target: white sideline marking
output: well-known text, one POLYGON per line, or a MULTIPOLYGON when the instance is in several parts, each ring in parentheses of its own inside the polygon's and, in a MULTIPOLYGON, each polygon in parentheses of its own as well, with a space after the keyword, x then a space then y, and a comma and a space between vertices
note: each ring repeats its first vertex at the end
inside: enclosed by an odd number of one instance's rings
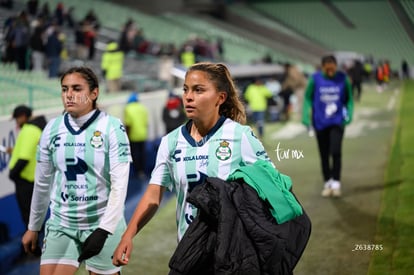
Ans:
POLYGON ((305 132, 306 129, 305 126, 299 123, 289 123, 287 124, 279 130, 271 134, 271 138, 274 139, 290 139, 295 137, 299 135, 304 132, 305 132))
POLYGON ((399 92, 399 89, 394 89, 393 95, 391 97, 387 105, 387 110, 390 111, 395 108, 396 98, 399 92))

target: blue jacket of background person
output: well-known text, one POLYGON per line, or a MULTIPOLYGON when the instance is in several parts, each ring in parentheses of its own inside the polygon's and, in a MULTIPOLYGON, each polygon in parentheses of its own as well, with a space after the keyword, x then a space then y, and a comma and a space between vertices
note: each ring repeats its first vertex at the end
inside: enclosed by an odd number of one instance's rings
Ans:
POLYGON ((345 73, 339 71, 331 78, 327 77, 324 73, 320 72, 313 74, 309 82, 306 92, 302 121, 305 125, 309 125, 309 109, 312 109, 312 122, 315 129, 319 131, 331 126, 341 126, 350 123, 352 119, 353 108, 352 93, 351 85, 345 73))

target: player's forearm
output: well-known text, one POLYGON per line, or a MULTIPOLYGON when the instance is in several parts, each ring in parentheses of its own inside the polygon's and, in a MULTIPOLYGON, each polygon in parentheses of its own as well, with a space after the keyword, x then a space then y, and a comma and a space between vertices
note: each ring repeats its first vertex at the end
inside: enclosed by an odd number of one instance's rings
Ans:
POLYGON ((158 185, 153 184, 149 184, 146 191, 143 196, 136 209, 132 217, 124 234, 123 233, 123 238, 128 238, 132 239, 145 225, 155 214, 159 206, 162 199, 163 191, 164 193, 165 188, 158 185))

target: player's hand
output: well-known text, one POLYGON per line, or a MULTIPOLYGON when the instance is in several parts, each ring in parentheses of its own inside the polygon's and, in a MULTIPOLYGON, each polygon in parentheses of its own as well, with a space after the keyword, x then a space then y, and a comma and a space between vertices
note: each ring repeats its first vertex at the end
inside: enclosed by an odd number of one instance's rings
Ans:
POLYGON ((123 237, 114 252, 112 261, 113 265, 118 266, 120 266, 127 265, 133 248, 133 244, 132 239, 133 238, 123 237))
POLYGON ((81 254, 78 259, 78 262, 82 262, 82 261, 90 258, 98 254, 99 254, 103 247, 109 233, 105 230, 100 228, 98 228, 92 232, 85 241, 82 246, 82 249, 81 254))
POLYGON ((38 252, 40 249, 38 246, 38 232, 36 231, 27 230, 23 236, 22 239, 22 244, 25 252, 28 253, 38 254, 38 252))

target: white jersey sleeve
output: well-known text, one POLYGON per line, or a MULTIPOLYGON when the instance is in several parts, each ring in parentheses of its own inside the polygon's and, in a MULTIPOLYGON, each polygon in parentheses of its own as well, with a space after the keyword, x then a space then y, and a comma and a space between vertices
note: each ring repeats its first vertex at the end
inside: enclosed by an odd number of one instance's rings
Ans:
POLYGON ((130 163, 131 159, 129 148, 129 144, 124 127, 120 121, 119 122, 115 120, 109 139, 110 139, 109 146, 110 162, 110 180, 111 184, 109 194, 108 201, 105 212, 100 222, 99 227, 111 233, 115 231, 119 221, 123 215, 125 201, 127 192, 127 188, 129 176, 130 163))
POLYGON ((128 179, 130 164, 125 162, 123 162, 112 165, 110 173, 111 177, 111 187, 107 205, 106 210, 100 222, 99 227, 111 233, 113 233, 115 230, 121 217, 123 216, 124 204, 127 192, 127 188, 124 187, 128 185, 128 179))
POLYGON ((176 134, 177 130, 174 132, 170 133, 170 135, 164 136, 161 140, 157 153, 155 166, 152 172, 150 182, 152 184, 161 185, 165 187, 171 191, 175 188, 174 187, 171 175, 172 172, 170 167, 172 165, 170 157, 170 153, 173 149, 176 139, 167 138, 173 136, 176 134))
POLYGON ((249 165, 254 163, 258 160, 265 160, 271 162, 274 167, 274 165, 268 155, 263 145, 259 139, 254 135, 253 131, 250 127, 246 126, 240 126, 244 128, 241 140, 241 149, 242 157, 244 164, 249 165))
POLYGON ((35 181, 31 204, 31 208, 28 229, 34 231, 40 231, 44 221, 47 212, 50 199, 50 193, 55 171, 52 161, 52 157, 48 148, 49 144, 49 138, 50 130, 51 126, 55 120, 51 120, 47 125, 42 133, 37 149, 37 163, 35 173, 35 181))

